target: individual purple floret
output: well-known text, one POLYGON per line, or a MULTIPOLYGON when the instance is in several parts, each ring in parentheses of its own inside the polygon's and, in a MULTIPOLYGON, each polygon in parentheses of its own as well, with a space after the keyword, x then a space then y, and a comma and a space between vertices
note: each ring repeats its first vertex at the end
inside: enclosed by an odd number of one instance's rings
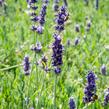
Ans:
POLYGON ((105 75, 106 75, 106 66, 104 64, 100 67, 102 68, 100 69, 102 74, 105 75))
POLYGON ((59 11, 59 0, 54 0, 54 3, 53 8, 55 12, 59 11))
POLYGON ((83 101, 84 103, 88 103, 95 100, 92 98, 95 96, 97 96, 96 93, 96 86, 95 82, 96 78, 95 74, 91 71, 90 71, 87 76, 87 82, 84 92, 85 96, 83 97, 83 101))
POLYGON ((60 74, 61 72, 61 68, 57 67, 54 69, 54 71, 56 74, 60 74))
POLYGON ((63 31, 64 30, 64 26, 69 14, 68 13, 65 6, 62 6, 59 13, 58 14, 56 19, 55 19, 57 26, 56 24, 55 29, 59 32, 63 31))
POLYGON ((42 34, 43 32, 43 28, 40 24, 38 27, 37 25, 36 31, 38 34, 42 34))
POLYGON ((109 87, 105 93, 104 102, 104 106, 107 106, 109 103, 109 87))
POLYGON ((60 73, 61 70, 60 70, 59 66, 63 64, 62 58, 63 48, 62 44, 61 43, 61 37, 60 36, 55 34, 54 39, 55 37, 55 40, 52 46, 53 55, 52 56, 52 65, 56 67, 55 72, 56 73, 60 73))
POLYGON ((30 73, 30 65, 29 58, 30 57, 26 56, 25 55, 23 64, 25 75, 29 75, 30 73))
POLYGON ((42 51, 42 46, 40 42, 36 43, 36 45, 32 45, 31 50, 39 53, 40 52, 42 51))
POLYGON ((69 102, 69 109, 76 109, 75 102, 73 98, 74 97, 70 97, 69 102))

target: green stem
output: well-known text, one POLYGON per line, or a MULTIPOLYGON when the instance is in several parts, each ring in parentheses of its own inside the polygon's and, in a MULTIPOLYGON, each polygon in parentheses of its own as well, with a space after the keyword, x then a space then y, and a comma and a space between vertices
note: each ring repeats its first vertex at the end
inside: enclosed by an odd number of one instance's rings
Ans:
POLYGON ((54 109, 56 109, 56 89, 57 79, 57 75, 55 73, 55 77, 54 80, 55 78, 54 83, 54 109))
POLYGON ((43 76, 42 86, 39 94, 37 106, 39 105, 39 100, 41 96, 44 86, 46 76, 46 72, 44 72, 44 78, 43 76))
POLYGON ((12 69, 18 67, 22 66, 24 64, 20 64, 12 66, 6 68, 0 69, 0 71, 4 71, 12 69))

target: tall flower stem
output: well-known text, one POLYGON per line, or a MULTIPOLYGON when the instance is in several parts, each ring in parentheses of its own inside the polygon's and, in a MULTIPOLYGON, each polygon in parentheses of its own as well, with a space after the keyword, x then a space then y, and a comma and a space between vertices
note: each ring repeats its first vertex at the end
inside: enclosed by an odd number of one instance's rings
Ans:
POLYGON ((57 75, 55 73, 54 80, 54 109, 56 109, 56 91, 57 79, 57 75))
POLYGON ((43 76, 42 86, 38 97, 38 101, 37 106, 39 106, 39 100, 41 96, 44 86, 46 76, 46 72, 44 72, 44 78, 43 76))

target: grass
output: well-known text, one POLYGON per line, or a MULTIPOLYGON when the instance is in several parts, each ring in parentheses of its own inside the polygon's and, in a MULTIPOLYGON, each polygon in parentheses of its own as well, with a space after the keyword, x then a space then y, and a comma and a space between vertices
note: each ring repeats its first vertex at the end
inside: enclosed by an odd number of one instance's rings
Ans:
MULTIPOLYGON (((89 1, 89 6, 85 6, 83 0, 68 0, 69 19, 65 27, 65 29, 62 35, 63 39, 62 41, 65 47, 63 58, 64 63, 62 67, 62 73, 57 76, 56 97, 56 105, 57 109, 68 109, 69 107, 68 105, 69 97, 73 96, 76 103, 77 109, 108 109, 108 107, 103 107, 102 105, 104 98, 104 90, 109 87, 109 81, 108 83, 109 77, 109 62, 108 64, 109 58, 109 30, 108 32, 109 24, 109 13, 108 15, 109 6, 108 8, 109 0, 104 1, 100 0, 100 6, 97 12, 94 6, 94 0, 89 1), (97 88, 98 101, 84 105, 82 99, 84 95, 84 89, 86 81, 86 76, 89 70, 93 70, 99 79, 96 80, 97 88), (87 15, 92 21, 92 24, 90 32, 85 31, 86 20, 85 19, 87 15), (100 68, 102 64, 105 64, 107 68, 107 75, 105 76, 101 75, 100 68), (80 24, 81 30, 80 34, 75 32, 75 24, 80 24), (74 41, 76 37, 80 37, 80 43, 76 46, 74 46, 74 41), (72 44, 68 47, 66 44, 69 38, 72 44), (86 38, 82 37, 86 34, 86 38)), ((48 57, 49 61, 48 65, 50 66, 51 50, 47 47, 52 45, 53 39, 54 27, 55 23, 53 21, 54 17, 54 13, 52 9, 52 0, 50 3, 47 10, 46 22, 44 32, 44 34, 40 36, 30 31, 31 22, 29 17, 26 13, 27 5, 26 1, 18 0, 6 0, 6 7, 5 12, 3 8, 4 7, 0 7, 0 109, 28 109, 32 107, 36 109, 53 109, 54 105, 53 103, 54 101, 54 73, 52 72, 46 73, 39 67, 35 65, 31 66, 32 70, 30 76, 24 76, 23 66, 15 67, 9 69, 10 67, 22 64, 23 59, 26 53, 30 56, 30 60, 33 61, 34 53, 30 49, 31 44, 35 43, 34 36, 36 36, 37 41, 41 42, 43 46, 43 53, 36 56, 39 60, 44 53, 48 57)), ((39 8, 38 13, 41 7, 41 2, 38 3, 39 8)), ((60 6, 63 5, 61 1, 60 6)))

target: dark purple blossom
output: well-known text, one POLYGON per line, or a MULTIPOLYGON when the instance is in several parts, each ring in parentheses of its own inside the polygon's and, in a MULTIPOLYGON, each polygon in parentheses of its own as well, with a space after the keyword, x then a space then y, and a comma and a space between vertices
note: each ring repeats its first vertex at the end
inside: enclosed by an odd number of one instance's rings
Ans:
POLYGON ((29 75, 30 73, 30 65, 29 58, 30 57, 26 56, 24 58, 23 64, 25 75, 29 75))
POLYGON ((63 6, 62 6, 59 13, 58 14, 55 20, 57 25, 56 24, 55 29, 59 32, 63 31, 64 30, 64 26, 66 21, 68 17, 68 13, 65 7, 63 6))
POLYGON ((71 97, 69 100, 69 108, 72 109, 76 109, 75 102, 73 98, 71 97))
POLYGON ((96 78, 95 74, 91 71, 90 71, 87 76, 87 84, 84 91, 85 96, 83 97, 83 101, 84 103, 88 103, 95 100, 92 99, 94 98, 92 97, 96 96, 96 86, 95 82, 96 78))
POLYGON ((60 70, 59 66, 63 64, 62 58, 63 48, 62 44, 61 43, 61 38, 58 34, 57 37, 55 33, 55 37, 54 35, 55 40, 52 46, 53 55, 52 56, 52 65, 56 67, 55 71, 56 73, 60 72, 60 70))

